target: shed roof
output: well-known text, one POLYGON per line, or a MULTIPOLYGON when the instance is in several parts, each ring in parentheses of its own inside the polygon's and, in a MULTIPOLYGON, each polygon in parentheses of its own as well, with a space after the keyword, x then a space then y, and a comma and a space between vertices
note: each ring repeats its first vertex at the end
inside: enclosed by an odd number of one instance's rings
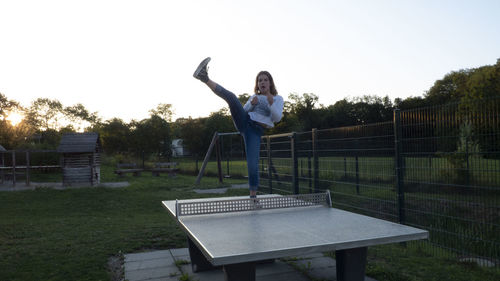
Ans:
POLYGON ((0 151, 7 151, 1 144, 0 146, 0 151))
POLYGON ((92 133, 70 133, 62 135, 61 141, 57 149, 58 153, 79 153, 94 152, 102 150, 101 149, 99 134, 91 132, 92 133))

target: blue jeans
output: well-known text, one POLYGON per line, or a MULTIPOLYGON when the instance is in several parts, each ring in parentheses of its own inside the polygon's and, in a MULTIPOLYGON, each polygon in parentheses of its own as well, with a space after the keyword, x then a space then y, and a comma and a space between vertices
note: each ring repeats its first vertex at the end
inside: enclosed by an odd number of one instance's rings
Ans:
POLYGON ((229 106, 233 121, 239 133, 243 136, 245 147, 246 156, 249 181, 249 189, 255 192, 258 188, 259 182, 259 173, 258 168, 260 152, 261 137, 264 131, 262 126, 250 119, 249 115, 243 108, 236 95, 217 84, 215 91, 217 95, 225 100, 229 106))

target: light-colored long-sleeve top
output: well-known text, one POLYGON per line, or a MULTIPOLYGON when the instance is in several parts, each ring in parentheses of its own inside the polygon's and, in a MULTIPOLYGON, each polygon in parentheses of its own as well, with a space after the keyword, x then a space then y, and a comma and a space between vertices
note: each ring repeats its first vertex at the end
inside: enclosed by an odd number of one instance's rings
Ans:
POLYGON ((273 102, 271 106, 267 99, 267 95, 254 95, 250 97, 250 98, 244 106, 244 109, 249 115, 252 120, 262 124, 269 128, 274 127, 274 124, 280 121, 282 117, 283 112, 284 102, 283 98, 279 95, 273 96, 273 102), (258 104, 254 105, 251 104, 251 100, 256 96, 257 96, 258 100, 258 104))

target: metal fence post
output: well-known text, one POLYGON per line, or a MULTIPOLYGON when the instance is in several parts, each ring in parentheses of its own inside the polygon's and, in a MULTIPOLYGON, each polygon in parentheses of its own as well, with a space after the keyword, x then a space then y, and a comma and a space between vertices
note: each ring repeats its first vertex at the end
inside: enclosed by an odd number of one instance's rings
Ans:
POLYGON ((308 169, 307 167, 308 174, 307 177, 308 177, 308 181, 309 193, 312 193, 312 180, 313 182, 312 173, 312 167, 311 158, 311 154, 309 151, 308 155, 307 164, 308 169))
POLYGON ((355 170, 356 178, 355 176, 356 184, 356 194, 360 195, 359 186, 360 181, 359 170, 359 159, 357 153, 355 156, 355 170))
POLYGON ((273 193, 272 184, 272 169, 271 146, 271 141, 270 136, 268 136, 266 137, 267 141, 267 147, 268 165, 268 179, 269 193, 271 194, 273 193))
POLYGON ((312 144, 313 164, 313 175, 314 181, 313 179, 314 192, 317 193, 319 192, 319 170, 318 149, 318 136, 317 129, 313 127, 312 132, 312 144))
POLYGON ((293 132, 291 136, 291 142, 292 170, 293 168, 292 175, 292 184, 294 191, 295 194, 299 194, 299 187, 298 166, 298 158, 296 138, 297 138, 296 132, 293 132))
POLYGON ((404 181, 403 177, 404 175, 403 170, 402 143, 402 130, 400 116, 400 110, 395 108, 394 113, 394 126, 395 148, 395 169, 396 179, 397 199, 398 215, 399 223, 405 223, 405 214, 404 210, 405 206, 404 199, 404 181))

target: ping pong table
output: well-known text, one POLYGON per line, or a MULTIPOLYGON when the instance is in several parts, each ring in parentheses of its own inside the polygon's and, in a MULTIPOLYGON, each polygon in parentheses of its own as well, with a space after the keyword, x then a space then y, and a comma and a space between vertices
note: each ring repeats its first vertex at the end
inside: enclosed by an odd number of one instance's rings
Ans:
POLYGON ((368 246, 429 238, 427 231, 358 214, 353 213, 331 207, 330 192, 324 193, 304 194, 283 196, 274 194, 259 196, 256 200, 246 196, 162 201, 163 206, 175 217, 183 231, 187 234, 189 250, 193 272, 204 271, 223 266, 225 280, 232 281, 256 280, 255 268, 258 262, 279 258, 320 252, 335 251, 337 275, 337 280, 364 280, 368 246))

